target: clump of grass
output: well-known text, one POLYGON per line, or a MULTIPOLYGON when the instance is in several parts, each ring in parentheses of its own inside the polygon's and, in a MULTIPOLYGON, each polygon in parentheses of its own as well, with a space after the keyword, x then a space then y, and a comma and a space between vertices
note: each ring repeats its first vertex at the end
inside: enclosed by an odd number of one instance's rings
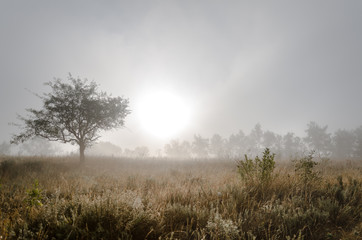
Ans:
POLYGON ((231 220, 229 219, 224 219, 220 216, 221 215, 217 213, 210 217, 206 227, 210 235, 211 236, 216 239, 238 239, 240 238, 238 226, 231 220))

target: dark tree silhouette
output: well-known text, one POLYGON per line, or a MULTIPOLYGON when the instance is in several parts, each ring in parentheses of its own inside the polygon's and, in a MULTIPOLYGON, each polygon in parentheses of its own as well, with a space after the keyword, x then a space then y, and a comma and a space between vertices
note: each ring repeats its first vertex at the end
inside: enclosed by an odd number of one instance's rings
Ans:
POLYGON ((45 84, 51 87, 52 92, 41 95, 37 95, 43 102, 43 107, 41 110, 27 109, 30 114, 27 118, 19 116, 19 118, 24 124, 22 133, 13 136, 11 143, 18 143, 37 136, 53 141, 59 141, 65 143, 78 144, 80 153, 80 161, 83 162, 85 158, 84 153, 85 149, 93 143, 100 137, 99 130, 108 130, 123 126, 125 117, 130 113, 128 99, 108 96, 107 93, 98 91, 98 85, 92 81, 90 82, 86 79, 82 80, 78 78, 74 78, 69 74, 68 79, 70 83, 65 83, 59 78, 45 84))

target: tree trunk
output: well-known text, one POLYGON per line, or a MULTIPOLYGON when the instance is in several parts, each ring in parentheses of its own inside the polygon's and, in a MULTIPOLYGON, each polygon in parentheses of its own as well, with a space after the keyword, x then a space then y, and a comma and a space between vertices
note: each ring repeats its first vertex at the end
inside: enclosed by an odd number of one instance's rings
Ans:
POLYGON ((85 159, 85 152, 84 154, 85 150, 85 145, 84 143, 80 143, 79 145, 80 157, 80 162, 83 163, 84 163, 85 159))

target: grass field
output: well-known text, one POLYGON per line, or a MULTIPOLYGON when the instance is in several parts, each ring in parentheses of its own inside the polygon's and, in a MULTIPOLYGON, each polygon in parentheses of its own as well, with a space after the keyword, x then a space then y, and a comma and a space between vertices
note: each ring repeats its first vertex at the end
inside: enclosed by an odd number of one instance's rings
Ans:
POLYGON ((296 172, 293 162, 277 163, 272 175, 267 181, 261 181, 256 177, 242 178, 235 161, 217 160, 191 160, 179 161, 163 159, 136 159, 88 158, 85 164, 79 164, 76 158, 2 157, 0 161, 0 231, 1 239, 362 239, 362 162, 345 161, 336 163, 325 161, 311 168, 312 172, 296 172))

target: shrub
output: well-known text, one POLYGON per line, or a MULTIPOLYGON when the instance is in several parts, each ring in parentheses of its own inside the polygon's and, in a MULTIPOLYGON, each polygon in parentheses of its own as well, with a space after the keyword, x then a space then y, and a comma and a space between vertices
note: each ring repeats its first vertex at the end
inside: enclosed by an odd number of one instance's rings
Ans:
POLYGON ((308 191, 309 191, 311 186, 315 181, 319 179, 319 174, 314 169, 315 167, 318 163, 313 160, 314 151, 313 153, 313 150, 310 154, 305 157, 295 161, 295 171, 300 179, 303 185, 303 190, 306 195, 308 191))
POLYGON ((41 201, 42 201, 43 197, 42 196, 42 191, 39 187, 39 185, 38 180, 35 180, 32 189, 27 190, 27 197, 26 201, 29 207, 37 206, 35 207, 41 206, 43 205, 41 201))
POLYGON ((260 159, 257 155, 254 160, 249 158, 245 154, 245 160, 241 160, 237 162, 238 171, 241 177, 244 181, 248 183, 257 181, 255 182, 259 183, 264 184, 271 180, 273 171, 275 167, 275 154, 270 152, 269 148, 266 148, 263 153, 263 157, 260 159))

